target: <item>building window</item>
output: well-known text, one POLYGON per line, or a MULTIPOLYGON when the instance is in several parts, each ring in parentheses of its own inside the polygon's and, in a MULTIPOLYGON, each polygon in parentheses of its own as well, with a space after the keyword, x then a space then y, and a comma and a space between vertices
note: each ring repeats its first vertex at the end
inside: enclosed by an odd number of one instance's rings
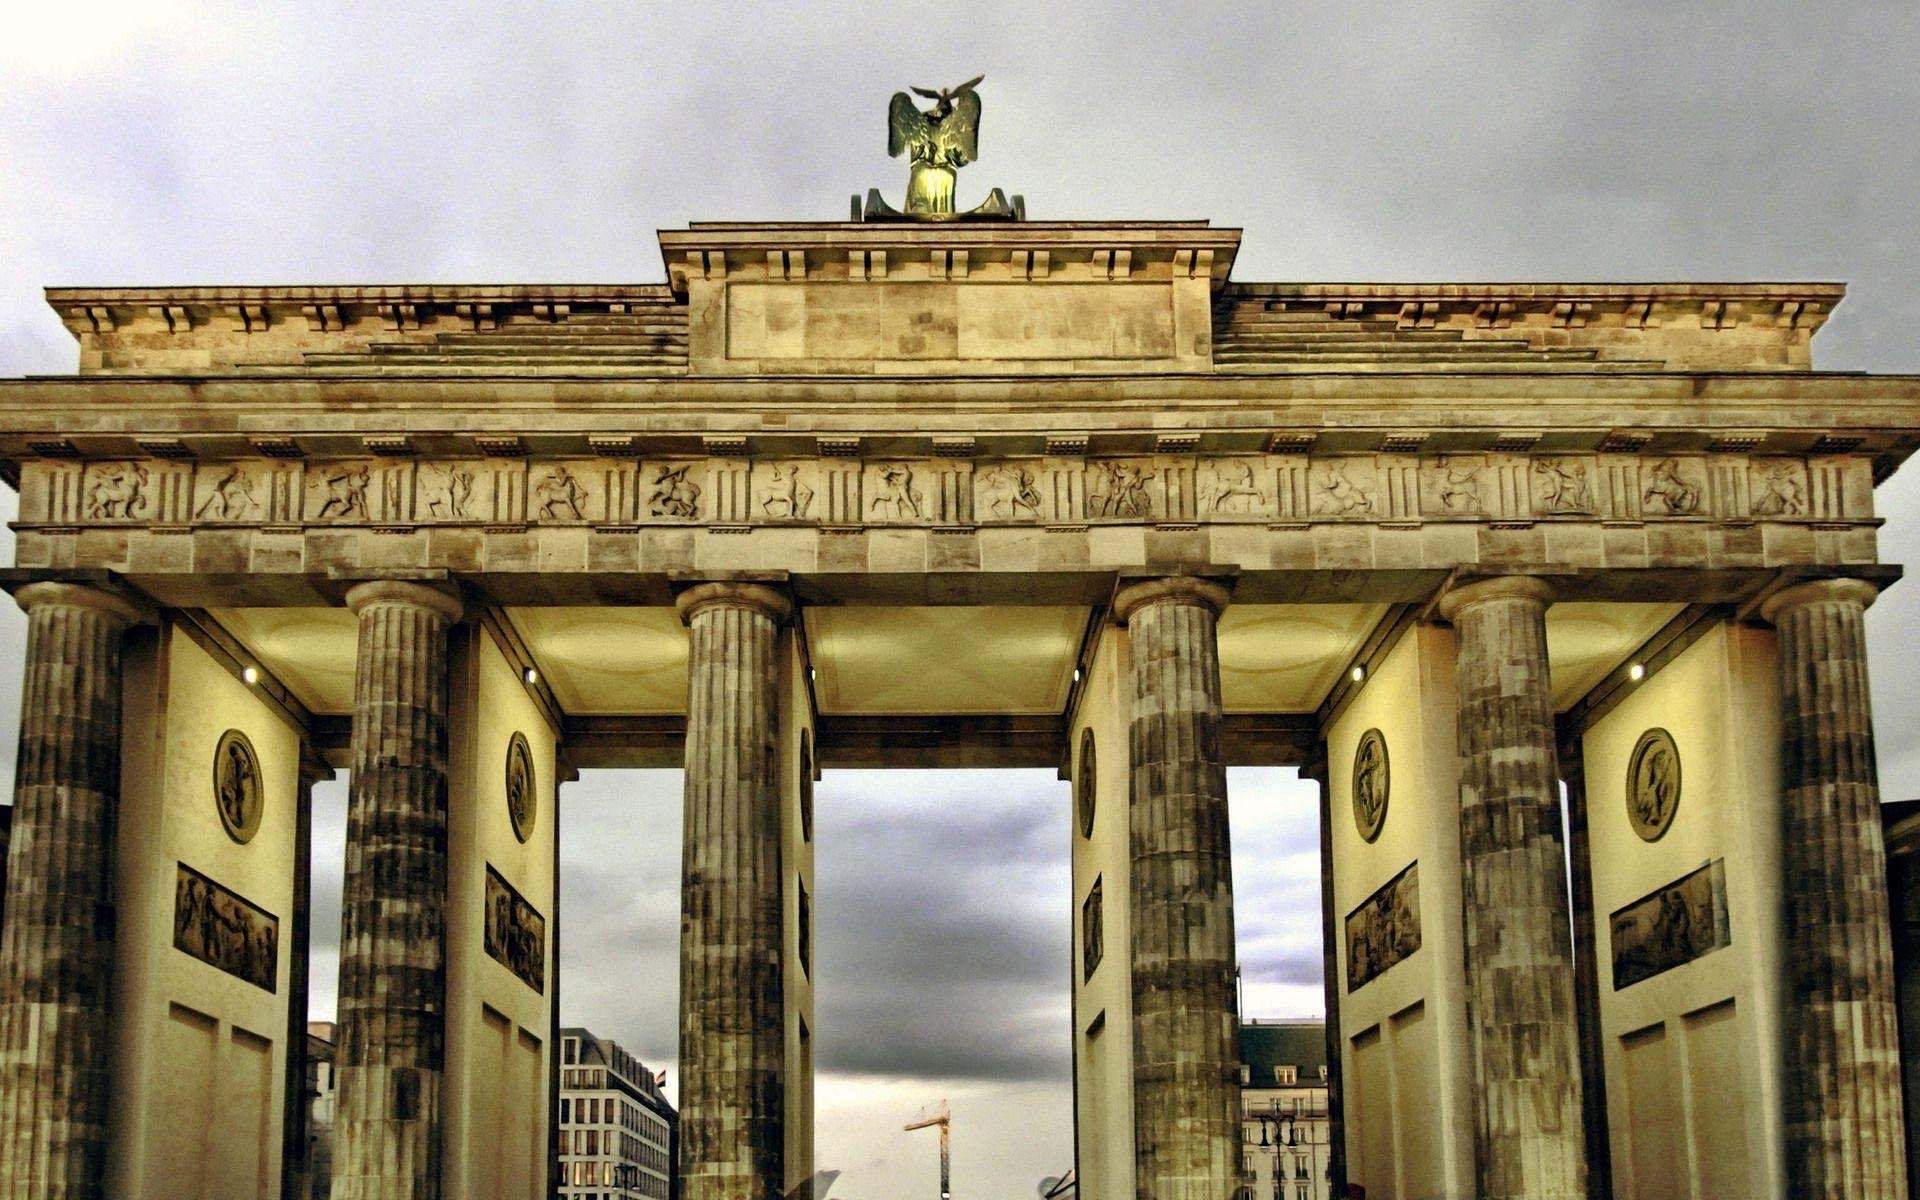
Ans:
POLYGON ((1102 881, 1097 877, 1083 905, 1082 923, 1083 943, 1084 979, 1090 980, 1101 961, 1103 952, 1102 881))

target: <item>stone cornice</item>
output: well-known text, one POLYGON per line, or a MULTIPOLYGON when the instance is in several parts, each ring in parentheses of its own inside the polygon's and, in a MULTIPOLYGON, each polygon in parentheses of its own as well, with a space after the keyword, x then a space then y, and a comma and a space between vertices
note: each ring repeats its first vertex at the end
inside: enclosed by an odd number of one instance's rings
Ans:
POLYGON ((508 381, 490 382, 125 378, 73 378, 0 382, 0 465, 47 458, 352 457, 402 444, 421 456, 487 454, 483 440, 509 437, 531 454, 698 455, 717 437, 743 455, 806 456, 885 445, 888 453, 944 455, 962 437, 978 457, 1053 453, 1148 454, 1161 447, 1168 413, 1198 453, 1412 451, 1427 455, 1495 450, 1553 453, 1633 448, 1648 453, 1854 454, 1871 457, 1882 479, 1912 452, 1920 424, 1920 377, 1779 373, 1572 379, 1564 377, 1330 377, 1242 380, 1172 377, 1123 380, 840 380, 508 381))
POLYGON ((1226 283, 1241 238, 1240 229, 1212 227, 1207 221, 1116 222, 908 223, 696 223, 683 230, 661 230, 658 235, 663 260, 675 291, 686 291, 688 281, 732 277, 827 280, 887 278, 907 267, 937 261, 941 278, 954 278, 952 253, 962 253, 958 278, 988 267, 1023 280, 1068 278, 1112 280, 1209 277, 1215 290, 1226 283))

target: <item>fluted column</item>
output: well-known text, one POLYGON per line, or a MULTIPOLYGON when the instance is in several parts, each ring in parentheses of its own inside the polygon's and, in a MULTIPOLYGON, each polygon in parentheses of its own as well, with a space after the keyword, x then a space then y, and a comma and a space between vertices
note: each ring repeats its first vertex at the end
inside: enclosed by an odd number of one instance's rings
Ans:
POLYGON ((1241 1177, 1240 1093, 1231 869, 1216 623, 1228 595, 1218 584, 1191 578, 1167 578, 1129 585, 1115 597, 1115 614, 1129 629, 1132 688, 1130 731, 1130 873, 1136 1194, 1142 1200, 1220 1200, 1236 1193, 1241 1177))
POLYGON ((1876 594, 1872 585, 1856 580, 1821 580, 1787 587, 1764 603, 1763 614, 1778 629, 1784 752, 1783 908, 1786 970, 1784 1111, 1789 1194, 1797 1197, 1893 1200, 1907 1196, 1901 1080, 1884 852, 1864 638, 1864 611, 1876 594))
POLYGON ((442 1152, 441 1104, 445 1047, 445 910, 447 867, 447 653, 449 628, 463 613, 459 601, 417 583, 371 582, 352 587, 345 600, 359 619, 339 986, 333 1200, 439 1200, 442 1152))
POLYGON ((111 846, 120 779, 121 639, 137 612, 125 599, 103 590, 62 583, 32 583, 15 595, 29 620, 4 927, 0 937, 0 1196, 12 1200, 98 1200, 103 1197, 111 1055, 108 1046, 114 940, 111 846))
POLYGON ((1586 1196, 1585 1141, 1566 868, 1561 837, 1555 739, 1545 627, 1549 588, 1537 578, 1496 578, 1468 584, 1443 597, 1440 611, 1457 629, 1458 739, 1466 978, 1475 1079, 1474 1104, 1479 1197, 1539 1199, 1586 1196))
POLYGON ((680 1011, 680 1178, 684 1200, 766 1200, 778 1196, 784 1180, 783 991, 779 857, 777 634, 790 612, 789 600, 772 588, 746 583, 706 583, 683 592, 677 605, 690 630, 688 723, 686 736, 680 1011))

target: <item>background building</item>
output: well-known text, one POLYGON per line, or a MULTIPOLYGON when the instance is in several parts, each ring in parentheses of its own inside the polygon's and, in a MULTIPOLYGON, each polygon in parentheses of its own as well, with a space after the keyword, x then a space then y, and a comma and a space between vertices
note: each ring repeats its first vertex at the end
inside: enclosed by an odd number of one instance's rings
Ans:
POLYGON ((334 1118, 336 1103, 335 1070, 335 1022, 311 1021, 307 1023, 306 1077, 309 1097, 307 1179, 305 1195, 313 1200, 326 1200, 331 1196, 334 1118))
POLYGON ((563 1028, 558 1146, 563 1181, 560 1196, 574 1200, 667 1200, 676 1193, 673 1157, 678 1115, 660 1091, 658 1079, 637 1059, 610 1040, 598 1038, 582 1027, 563 1028))
POLYGON ((1243 1172, 1244 1200, 1328 1200, 1330 1193, 1330 1124, 1328 1116, 1328 1074, 1324 1021, 1249 1021, 1241 1025, 1243 1172))

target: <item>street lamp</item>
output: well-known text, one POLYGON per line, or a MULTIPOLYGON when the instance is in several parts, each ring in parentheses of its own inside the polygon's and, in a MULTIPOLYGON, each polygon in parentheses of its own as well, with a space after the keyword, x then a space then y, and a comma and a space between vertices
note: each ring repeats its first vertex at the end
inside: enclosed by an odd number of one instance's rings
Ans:
POLYGON ((1256 1113, 1252 1115, 1261 1123, 1262 1139, 1260 1144, 1263 1148, 1278 1145, 1290 1147, 1297 1145, 1296 1117, 1292 1114, 1256 1113), (1282 1139, 1277 1142, 1271 1140, 1276 1131, 1282 1139))

